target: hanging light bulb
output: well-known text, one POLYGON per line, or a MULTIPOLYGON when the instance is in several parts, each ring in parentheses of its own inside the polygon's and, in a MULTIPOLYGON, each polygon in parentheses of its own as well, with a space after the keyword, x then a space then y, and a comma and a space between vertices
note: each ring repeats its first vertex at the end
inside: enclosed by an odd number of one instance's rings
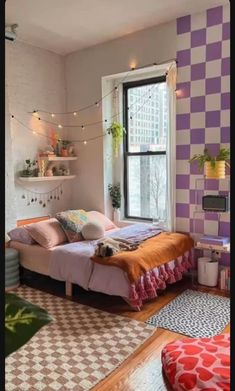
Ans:
POLYGON ((60 124, 59 123, 58 128, 62 128, 62 125, 60 124))
POLYGON ((84 142, 84 145, 88 144, 87 143, 86 139, 84 142))
POLYGON ((33 134, 36 135, 36 131, 33 131, 33 134))
POLYGON ((81 127, 83 131, 85 128, 85 126, 83 125, 81 127))
POLYGON ((115 90, 118 91, 118 86, 115 86, 115 90))
POLYGON ((77 112, 73 112, 73 115, 76 116, 77 114, 77 112))

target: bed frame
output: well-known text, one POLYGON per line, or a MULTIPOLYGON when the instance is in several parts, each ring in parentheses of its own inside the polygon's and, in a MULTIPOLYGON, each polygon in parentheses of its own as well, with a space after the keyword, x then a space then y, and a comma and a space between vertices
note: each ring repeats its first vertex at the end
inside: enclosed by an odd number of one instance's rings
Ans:
MULTIPOLYGON (((17 227, 21 227, 20 226, 29 224, 50 219, 52 217, 49 215, 45 216, 44 216, 27 219, 17 220, 17 227)), ((72 297, 72 283, 67 281, 65 281, 65 292, 66 296, 72 297)))

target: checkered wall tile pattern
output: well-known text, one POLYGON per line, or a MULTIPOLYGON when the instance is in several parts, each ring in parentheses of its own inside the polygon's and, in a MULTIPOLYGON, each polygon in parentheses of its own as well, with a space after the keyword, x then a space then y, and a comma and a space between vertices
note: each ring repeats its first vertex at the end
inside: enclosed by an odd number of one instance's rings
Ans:
MULTIPOLYGON (((177 19, 177 57, 178 65, 176 94, 177 98, 176 137, 176 157, 177 161, 176 174, 176 227, 178 231, 201 233, 216 234, 229 235, 230 224, 228 215, 222 215, 219 224, 217 215, 213 214, 198 215, 196 221, 194 219, 196 178, 202 178, 202 173, 198 172, 197 163, 188 164, 188 159, 197 153, 202 153, 206 146, 211 153, 217 153, 221 145, 229 146, 230 140, 230 7, 226 5, 213 8, 201 13, 182 17, 177 19)), ((228 189, 229 181, 208 180, 204 185, 210 194, 223 194, 228 189)), ((225 256, 222 261, 225 264, 229 262, 229 258, 225 256)))

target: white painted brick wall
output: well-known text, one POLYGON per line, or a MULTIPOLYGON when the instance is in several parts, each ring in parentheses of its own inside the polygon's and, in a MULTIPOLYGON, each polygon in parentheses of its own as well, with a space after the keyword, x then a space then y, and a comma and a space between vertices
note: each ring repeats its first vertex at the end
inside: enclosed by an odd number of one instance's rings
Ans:
MULTIPOLYGON (((27 112, 39 108, 50 111, 65 111, 66 103, 65 84, 64 61, 63 57, 48 51, 17 41, 13 42, 7 42, 6 47, 6 91, 8 96, 9 112, 14 115, 27 125, 48 134, 54 126, 45 126, 45 124, 32 122, 32 118, 27 112)), ((27 206, 25 201, 22 197, 23 191, 16 181, 17 172, 24 168, 23 161, 28 158, 35 158, 38 148, 45 146, 48 142, 46 138, 34 135, 22 126, 18 124, 7 115, 6 126, 6 220, 6 230, 11 229, 17 219, 53 214, 58 211, 70 207, 70 188, 65 181, 64 192, 62 200, 52 202, 49 207, 43 208, 40 204, 27 206), (14 203, 14 193, 16 202, 14 203)), ((27 188, 37 191, 48 191, 56 186, 56 182, 42 182, 35 185, 27 184, 27 188)))

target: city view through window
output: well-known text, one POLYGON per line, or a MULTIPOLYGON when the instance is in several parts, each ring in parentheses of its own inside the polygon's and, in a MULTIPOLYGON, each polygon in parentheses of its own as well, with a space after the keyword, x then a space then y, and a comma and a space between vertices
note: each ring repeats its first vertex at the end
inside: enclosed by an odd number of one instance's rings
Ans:
POLYGON ((127 88, 127 104, 129 108, 128 113, 127 136, 127 179, 126 183, 127 205, 126 213, 128 217, 136 217, 147 218, 157 220, 166 220, 166 141, 168 130, 168 95, 165 81, 157 83, 127 88))

